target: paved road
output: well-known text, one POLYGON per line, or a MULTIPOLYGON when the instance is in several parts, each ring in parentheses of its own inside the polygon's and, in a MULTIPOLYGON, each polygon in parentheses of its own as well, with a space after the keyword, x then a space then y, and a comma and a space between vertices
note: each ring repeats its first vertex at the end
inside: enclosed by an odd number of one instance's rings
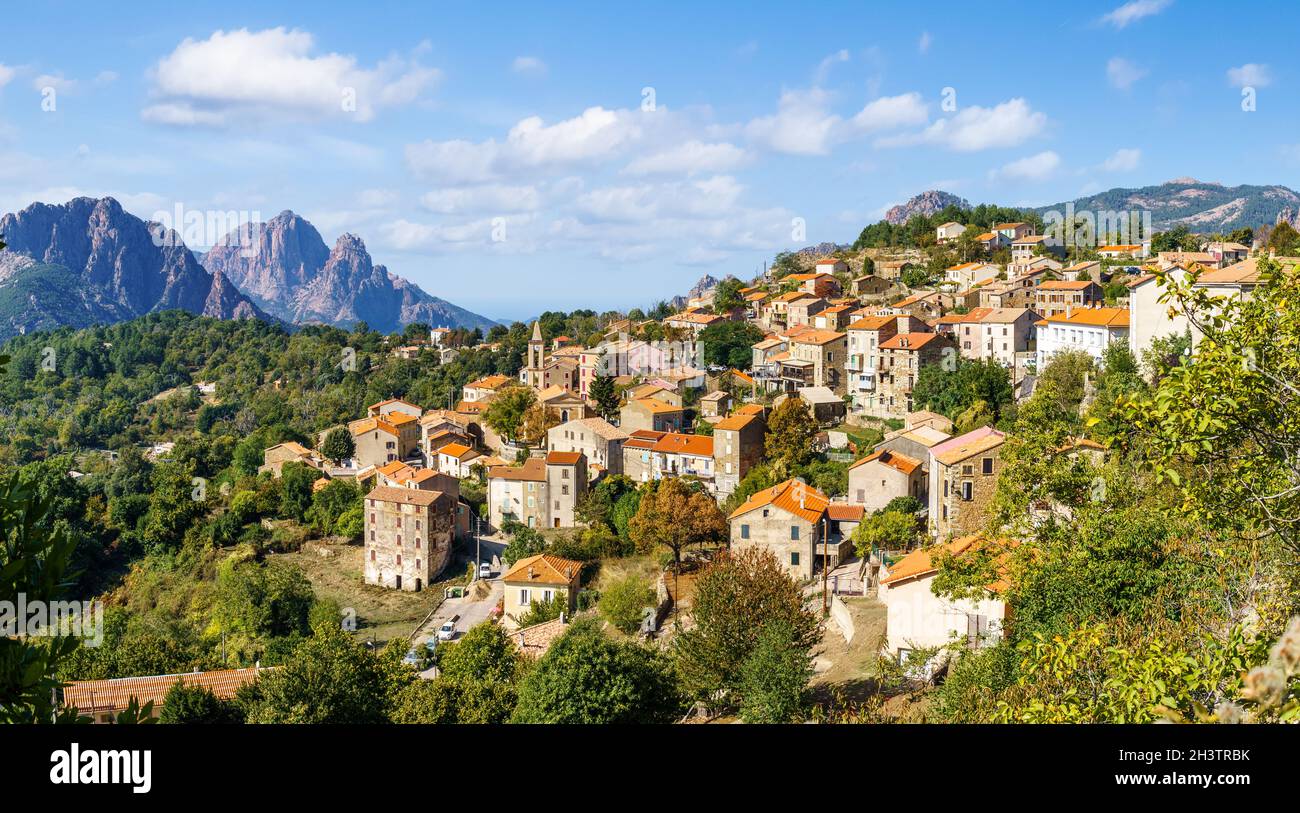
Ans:
MULTIPOLYGON (((502 573, 500 555, 506 545, 504 540, 484 536, 478 548, 480 556, 492 566, 492 577, 487 580, 490 590, 485 598, 475 599, 470 596, 446 599, 437 610, 412 636, 413 645, 422 645, 429 638, 436 635, 438 628, 454 615, 460 617, 456 624, 456 638, 461 637, 470 628, 488 619, 492 610, 503 597, 504 589, 501 579, 502 573)), ((474 543, 470 541, 470 556, 474 555, 474 543)))

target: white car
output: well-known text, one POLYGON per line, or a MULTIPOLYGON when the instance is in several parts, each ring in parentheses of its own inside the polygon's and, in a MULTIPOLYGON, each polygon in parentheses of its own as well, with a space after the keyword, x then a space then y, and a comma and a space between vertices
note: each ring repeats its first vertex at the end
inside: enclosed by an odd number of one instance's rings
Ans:
POLYGON ((487 562, 482 562, 479 567, 478 575, 480 579, 486 579, 491 577, 492 571, 490 564, 487 562))
POLYGON ((458 616, 454 616, 445 622, 439 629, 437 633, 438 640, 448 641, 452 640, 456 634, 456 623, 458 620, 458 616))

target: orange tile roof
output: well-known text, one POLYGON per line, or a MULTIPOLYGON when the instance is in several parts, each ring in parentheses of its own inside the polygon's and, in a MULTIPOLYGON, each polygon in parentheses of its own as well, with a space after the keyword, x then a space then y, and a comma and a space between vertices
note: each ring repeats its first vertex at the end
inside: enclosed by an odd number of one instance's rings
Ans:
POLYGON ((714 426, 714 430, 734 431, 742 429, 758 417, 756 414, 750 413, 744 414, 737 412, 717 422, 714 426))
POLYGON ((1044 282, 1038 287, 1042 290, 1082 290, 1096 284, 1089 280, 1058 280, 1044 282))
POLYGON ((583 458, 583 453, 579 452, 550 451, 545 459, 548 465, 575 465, 583 458))
POLYGON ((899 333, 879 345, 880 349, 919 350, 931 342, 940 338, 938 333, 899 333))
POLYGON ((374 410, 379 409, 389 404, 400 403, 417 409, 421 409, 419 406, 404 399, 400 398, 390 398, 381 401, 369 406, 368 409, 374 410))
POLYGON ((853 469, 873 461, 889 466, 905 474, 910 475, 922 465, 920 461, 894 451, 883 449, 853 463, 849 469, 853 469))
POLYGON ((680 433, 667 433, 651 448, 655 452, 684 454, 703 457, 713 457, 713 437, 680 433))
POLYGON ((733 415, 749 414, 756 415, 762 415, 765 411, 763 406, 761 404, 749 403, 740 406, 733 410, 733 415))
POLYGON ((1123 308, 1076 308, 1069 315, 1059 314, 1047 318, 1046 322, 1053 323, 1113 327, 1129 327, 1130 310, 1123 308))
POLYGON ((811 522, 819 522, 829 503, 829 499, 820 490, 791 479, 767 489, 755 493, 728 517, 733 519, 758 508, 770 505, 811 522))
POLYGON ((878 330, 898 318, 894 315, 886 316, 869 316, 863 317, 848 325, 848 330, 878 330))
POLYGON ((257 666, 248 668, 151 676, 145 676, 72 682, 63 689, 63 706, 76 708, 84 713, 122 710, 128 705, 131 697, 135 697, 141 706, 152 700, 155 713, 159 710, 168 691, 179 681, 189 687, 204 687, 221 699, 231 699, 241 687, 256 680, 260 670, 257 666))
POLYGON ((847 334, 831 330, 814 330, 801 333, 796 337, 793 337, 790 341, 802 344, 824 345, 838 340, 844 338, 847 334))
POLYGON ((639 398, 633 400, 631 404, 639 404, 652 413, 680 413, 682 408, 665 403, 657 399, 651 398, 639 398))
POLYGON ((513 380, 511 377, 501 374, 493 374, 464 385, 470 388, 481 389, 496 389, 513 380))
POLYGON ((387 477, 393 478, 404 469, 410 468, 407 464, 399 460, 394 460, 378 468, 377 471, 387 477))
POLYGON ((624 448, 652 449, 659 439, 667 433, 653 430, 636 430, 631 433, 628 439, 624 444, 624 448))
POLYGON ((530 458, 521 465, 508 465, 491 467, 488 474, 489 478, 522 481, 542 482, 546 480, 545 460, 541 458, 530 458))
POLYGON ((428 506, 437 501, 442 492, 386 486, 379 486, 371 490, 366 496, 366 499, 392 503, 401 503, 428 506))
POLYGON ((440 448, 437 452, 441 455, 448 455, 459 460, 463 460, 466 456, 471 455, 477 456, 473 449, 463 444, 457 443, 450 443, 440 448))
MULTIPOLYGON (((968 551, 978 550, 988 544, 983 537, 975 535, 955 539, 941 546, 933 546, 914 551, 896 562, 890 567, 888 576, 880 580, 881 585, 888 585, 910 579, 937 573, 936 555, 944 547, 951 555, 959 556, 968 551)), ((992 584, 987 586, 989 590, 996 593, 1005 591, 1009 585, 1005 580, 1000 579, 992 584)))
POLYGON ((582 563, 545 553, 524 558, 515 563, 501 579, 505 582, 524 582, 532 584, 559 585, 568 585, 581 571, 582 563))
POLYGON ((865 513, 865 507, 861 505, 855 505, 840 503, 831 503, 827 509, 827 517, 833 521, 860 521, 863 517, 865 513))
POLYGON ((939 462, 945 465, 952 465, 967 459, 972 456, 999 447, 1005 440, 1006 434, 989 426, 985 426, 933 446, 930 450, 931 455, 939 462))
POLYGON ((394 426, 400 426, 412 422, 418 421, 420 417, 404 412, 390 412, 385 415, 384 419, 394 426))

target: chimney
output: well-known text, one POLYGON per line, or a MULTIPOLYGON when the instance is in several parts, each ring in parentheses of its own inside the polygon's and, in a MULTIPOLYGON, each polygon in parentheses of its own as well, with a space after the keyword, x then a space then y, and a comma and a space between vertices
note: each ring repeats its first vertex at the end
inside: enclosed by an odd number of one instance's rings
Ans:
POLYGON ((1072 317, 1073 305, 1067 305, 1066 312, 1066 318, 1068 319, 1072 317))
POLYGON ((528 578, 531 580, 535 578, 534 572, 534 568, 530 565, 528 569, 528 578))

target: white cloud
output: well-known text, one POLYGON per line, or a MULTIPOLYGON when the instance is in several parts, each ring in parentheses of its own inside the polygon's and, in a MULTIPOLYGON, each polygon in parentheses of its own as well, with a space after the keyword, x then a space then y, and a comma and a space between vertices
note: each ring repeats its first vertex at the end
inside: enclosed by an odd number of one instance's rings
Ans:
POLYGON ((1017 146, 1042 132, 1048 120, 1044 113, 1034 111, 1023 98, 1014 98, 990 108, 975 106, 963 108, 953 116, 936 121, 921 132, 882 138, 876 141, 878 146, 904 146, 916 144, 936 144, 957 152, 970 152, 993 148, 1017 146))
POLYGON ((93 80, 94 85, 104 85, 113 83, 119 78, 119 74, 111 70, 101 70, 96 75, 93 80))
POLYGON ((918 52, 923 55, 928 53, 932 44, 932 36, 928 31, 924 31, 920 36, 918 43, 918 52))
POLYGON ((750 139, 777 152, 806 155, 825 155, 831 146, 833 133, 843 120, 828 111, 829 94, 817 87, 806 90, 793 90, 784 92, 779 100, 777 112, 773 115, 755 118, 746 125, 745 132, 750 139))
POLYGON ((1107 63, 1106 71, 1108 80, 1112 86, 1122 90, 1126 90, 1139 80, 1147 75, 1148 71, 1128 59, 1116 56, 1111 58, 1107 63))
POLYGON ((541 196, 534 186, 485 185, 472 187, 438 189, 425 194, 421 199, 422 204, 431 211, 442 214, 487 213, 499 214, 535 211, 541 207, 541 196))
POLYGON ((1254 63, 1248 63, 1238 67, 1230 68, 1227 72, 1229 83, 1237 87, 1265 87, 1271 83, 1272 77, 1267 65, 1254 63))
POLYGON ((1140 163, 1141 151, 1136 148, 1120 148, 1101 164, 1101 169, 1108 172, 1123 172, 1135 170, 1140 163))
POLYGON ((0 63, 0 88, 2 88, 10 82, 16 76, 16 71, 13 67, 0 63))
POLYGON ((644 138, 648 129, 660 127, 668 114, 625 110, 609 110, 598 106, 589 108, 578 116, 548 125, 539 117, 524 118, 512 127, 502 142, 492 139, 481 142, 459 140, 436 142, 431 140, 407 145, 405 155, 408 167, 420 177, 451 183, 479 183, 496 179, 524 170, 543 170, 606 161, 626 151, 644 138))
POLYGON ((407 59, 391 57, 370 68, 359 66, 355 57, 336 53, 314 54, 315 42, 311 33, 279 27, 260 31, 216 31, 206 40, 185 39, 150 71, 153 95, 158 101, 141 111, 146 121, 180 125, 228 124, 243 117, 292 119, 336 117, 368 121, 382 108, 408 104, 419 98, 438 78, 439 72, 407 59))
POLYGON ((546 73, 548 69, 546 64, 539 58, 531 56, 521 56, 514 58, 512 65, 512 70, 517 73, 528 74, 541 75, 546 73))
POLYGON ((928 107, 918 92, 914 92, 891 97, 881 97, 867 104, 851 121, 854 127, 861 132, 870 132, 923 124, 928 120, 928 107))
POLYGON ((1143 18, 1157 14, 1172 4, 1172 0, 1131 0, 1108 13, 1101 18, 1102 23, 1107 23, 1121 29, 1143 18))
POLYGON ((819 85, 825 82, 832 68, 837 64, 844 63, 850 61, 850 55, 848 49, 841 49, 827 56, 820 62, 815 74, 815 79, 814 84, 819 85))
POLYGON ((39 92, 43 92, 47 88, 52 88, 59 93, 64 93, 69 92, 75 89, 77 85, 76 80, 66 78, 61 74, 42 74, 35 77, 32 82, 33 89, 39 92))
POLYGON ((989 173, 990 180, 1025 181, 1039 181, 1048 178, 1059 167, 1061 160, 1057 153, 1049 150, 1011 162, 989 173))
POLYGON ((697 173, 727 171, 743 164, 750 157, 744 149, 727 142, 707 143, 697 140, 691 140, 667 149, 641 156, 631 161, 624 170, 627 174, 636 175, 661 174, 659 173, 693 175, 697 173))

